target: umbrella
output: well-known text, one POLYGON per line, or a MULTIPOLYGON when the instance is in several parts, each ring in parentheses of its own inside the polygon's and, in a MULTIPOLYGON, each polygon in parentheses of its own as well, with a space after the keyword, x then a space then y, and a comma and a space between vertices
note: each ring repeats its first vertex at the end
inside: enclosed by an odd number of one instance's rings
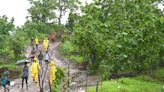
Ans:
POLYGON ((18 65, 23 65, 25 63, 30 63, 30 61, 28 60, 19 60, 15 63, 18 65))

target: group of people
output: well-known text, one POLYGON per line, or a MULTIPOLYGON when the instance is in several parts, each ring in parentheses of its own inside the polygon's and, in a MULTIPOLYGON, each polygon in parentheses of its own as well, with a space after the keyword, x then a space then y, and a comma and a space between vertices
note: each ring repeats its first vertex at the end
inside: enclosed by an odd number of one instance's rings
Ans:
MULTIPOLYGON (((55 61, 51 59, 50 61, 50 56, 48 52, 49 46, 49 39, 47 38, 46 37, 44 41, 43 39, 43 47, 45 54, 43 55, 41 47, 39 49, 39 40, 37 36, 34 40, 32 37, 31 42, 33 49, 31 51, 31 64, 30 68, 33 81, 36 83, 40 82, 39 81, 41 70, 43 74, 43 69, 40 68, 43 68, 43 65, 49 65, 50 69, 49 76, 50 76, 49 81, 51 85, 52 85, 55 80, 55 76, 56 68, 55 61)), ((22 89, 24 85, 24 80, 26 83, 26 88, 28 88, 28 82, 29 70, 29 66, 28 68, 27 64, 26 62, 23 70, 22 81, 22 89)))
MULTIPOLYGON (((52 85, 53 84, 55 80, 55 76, 56 68, 55 61, 51 59, 49 53, 48 54, 49 46, 49 39, 47 38, 46 37, 43 41, 43 46, 41 45, 39 40, 38 37, 35 37, 35 39, 33 38, 31 38, 31 43, 32 49, 30 55, 31 61, 29 65, 28 62, 25 62, 24 64, 22 78, 22 89, 24 86, 24 82, 26 83, 26 87, 28 90, 28 83, 29 73, 31 73, 31 76, 34 82, 36 83, 40 82, 39 81, 40 76, 39 76, 42 71, 43 74, 43 69, 41 69, 45 67, 42 65, 48 65, 46 66, 50 67, 49 78, 49 83, 52 85), (42 49, 43 47, 43 51, 42 49), (44 51, 44 55, 43 53, 44 51)), ((4 68, 3 70, 1 81, 2 85, 4 88, 4 92, 9 92, 9 88, 10 84, 9 75, 10 74, 8 68, 4 68)), ((51 41, 54 42, 55 40, 55 35, 53 34, 51 34, 51 41)))

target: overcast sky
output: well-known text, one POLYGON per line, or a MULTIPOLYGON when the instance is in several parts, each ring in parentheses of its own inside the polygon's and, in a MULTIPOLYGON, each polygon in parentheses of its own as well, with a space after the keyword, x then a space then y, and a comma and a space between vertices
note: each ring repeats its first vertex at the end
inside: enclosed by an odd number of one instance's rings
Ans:
POLYGON ((14 17, 15 21, 15 25, 20 26, 18 25, 23 25, 26 20, 26 17, 28 14, 27 10, 30 6, 29 2, 27 1, 29 0, 0 0, 0 16, 1 16, 5 15, 10 18, 14 17))
MULTIPOLYGON (((15 21, 16 22, 14 22, 16 26, 18 26, 23 25, 26 20, 26 16, 28 15, 27 9, 30 8, 30 4, 29 4, 28 0, 0 0, 0 16, 6 15, 6 16, 10 18, 14 17, 15 21)), ((62 23, 66 23, 65 22, 68 16, 64 16, 66 17, 63 17, 62 22, 62 23)), ((90 2, 93 0, 80 0, 84 2, 82 3, 85 3, 85 1, 90 2)), ((162 4, 160 7, 162 8, 162 4)))

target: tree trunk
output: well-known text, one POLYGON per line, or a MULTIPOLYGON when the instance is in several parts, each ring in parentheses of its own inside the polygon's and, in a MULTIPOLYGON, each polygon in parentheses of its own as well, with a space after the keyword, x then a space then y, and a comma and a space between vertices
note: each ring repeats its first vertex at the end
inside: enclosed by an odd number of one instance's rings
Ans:
POLYGON ((62 9, 60 9, 60 13, 59 16, 58 21, 59 27, 61 25, 61 21, 62 15, 62 9))

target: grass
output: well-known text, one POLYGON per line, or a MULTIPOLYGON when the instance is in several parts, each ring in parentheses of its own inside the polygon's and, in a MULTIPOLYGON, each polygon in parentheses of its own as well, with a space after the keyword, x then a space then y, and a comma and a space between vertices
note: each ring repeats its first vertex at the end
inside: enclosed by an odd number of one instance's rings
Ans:
POLYGON ((15 70, 19 69, 19 66, 18 66, 14 64, 2 64, 1 66, 0 64, 0 69, 4 67, 6 67, 10 70, 15 70))
MULTIPOLYGON (((18 66, 14 64, 1 64, 0 67, 1 70, 3 67, 7 67, 9 69, 10 73, 10 78, 13 79, 20 78, 21 76, 22 68, 21 68, 18 66)), ((1 73, 0 76, 1 78, 1 73)))
MULTIPOLYGON (((147 76, 137 76, 139 77, 131 78, 120 78, 118 83, 116 80, 106 81, 103 82, 103 86, 101 87, 100 85, 99 90, 98 92, 160 92, 162 88, 163 84, 162 86, 162 83, 158 83, 153 81, 153 79, 147 76)), ((89 92, 96 92, 96 88, 94 87, 90 87, 88 91, 89 92)))
POLYGON ((78 48, 75 46, 69 41, 64 41, 66 42, 62 43, 60 49, 59 49, 62 55, 66 56, 64 57, 72 61, 75 61, 77 63, 82 63, 84 59, 82 56, 77 53, 78 52, 78 48))
POLYGON ((73 45, 70 41, 65 41, 65 42, 61 44, 60 51, 64 54, 69 54, 75 51, 75 49, 73 45))
POLYGON ((17 58, 10 60, 12 61, 7 63, 1 62, 0 63, 0 69, 4 67, 6 67, 10 70, 17 70, 18 68, 18 71, 20 67, 19 66, 15 64, 17 60, 27 59, 25 58, 27 57, 17 57, 17 58))
POLYGON ((154 74, 155 77, 162 81, 164 81, 164 68, 162 68, 157 70, 156 70, 154 74))
POLYGON ((68 59, 71 60, 76 61, 76 63, 80 63, 79 64, 83 62, 84 58, 82 56, 76 55, 78 56, 72 55, 66 58, 70 58, 68 59))
POLYGON ((10 65, 7 64, 3 64, 5 65, 0 65, 0 69, 4 67, 7 67, 9 70, 13 70, 18 69, 18 66, 9 64, 10 65))

